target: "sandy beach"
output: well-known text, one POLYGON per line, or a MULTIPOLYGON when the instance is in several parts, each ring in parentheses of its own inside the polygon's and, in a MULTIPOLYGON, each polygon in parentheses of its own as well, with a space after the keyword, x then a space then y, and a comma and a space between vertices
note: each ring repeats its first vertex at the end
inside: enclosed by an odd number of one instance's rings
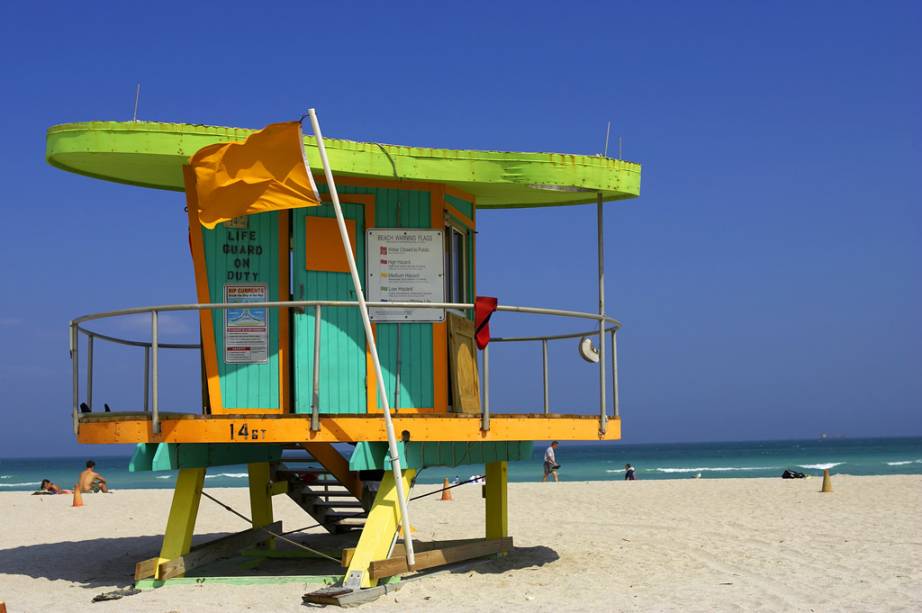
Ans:
MULTIPOLYGON (((510 484, 510 531, 517 549, 506 558, 479 562, 405 581, 399 591, 362 608, 366 610, 446 610, 827 611, 922 611, 922 476, 855 477, 836 476, 832 494, 819 494, 820 480, 746 479, 510 484)), ((70 496, 32 496, 22 493, 0 493, 4 521, 0 536, 0 597, 10 612, 31 611, 303 611, 301 595, 317 587, 300 583, 272 586, 189 585, 164 587, 112 602, 90 603, 96 594, 131 585, 134 562, 156 555, 172 493, 167 490, 124 490, 111 495, 89 495, 83 508, 72 508, 70 496)), ((483 532, 483 503, 479 486, 456 487, 453 502, 441 502, 436 495, 413 503, 411 510, 418 540, 477 537, 483 532)), ((244 522, 208 500, 203 500, 196 529, 198 541, 246 528, 244 522)), ((276 497, 276 515, 289 530, 310 523, 309 518, 284 496, 276 497)), ((248 509, 245 488, 207 490, 238 509, 248 509)), ((434 489, 423 485, 413 493, 434 489)))

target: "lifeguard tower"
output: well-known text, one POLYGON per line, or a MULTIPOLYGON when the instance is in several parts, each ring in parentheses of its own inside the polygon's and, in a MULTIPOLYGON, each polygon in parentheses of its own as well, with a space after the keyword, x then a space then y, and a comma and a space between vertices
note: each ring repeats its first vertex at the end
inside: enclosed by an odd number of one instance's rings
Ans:
MULTIPOLYGON (((323 583, 351 586, 356 594, 409 571, 400 541, 399 518, 377 385, 331 205, 269 212, 236 218, 209 231, 198 223, 196 198, 189 196, 182 231, 188 226, 197 297, 191 304, 149 306, 81 316, 70 322, 74 432, 79 442, 94 444, 138 443, 131 470, 179 470, 160 555, 137 564, 136 580, 154 585, 190 574, 222 555, 263 544, 265 555, 289 541, 273 518, 272 496, 288 495, 330 533, 342 534, 341 570, 306 574, 323 583), (248 465, 252 529, 192 550, 191 538, 207 469, 232 463, 248 465), (132 412, 101 412, 93 397, 94 344, 121 344, 143 364, 143 384, 132 412), (201 353, 203 391, 178 412, 161 410, 158 390, 171 384, 160 375, 160 363, 179 349, 201 353), (174 311, 197 311, 201 337, 182 344, 162 342, 157 316, 174 311), (150 339, 120 338, 93 329, 95 321, 126 316, 149 316, 150 339)), ((399 437, 404 489, 409 491, 419 470, 432 466, 485 465, 485 535, 460 544, 419 543, 415 570, 434 564, 509 551, 511 543, 507 530, 507 462, 529 458, 534 440, 616 440, 620 438, 616 339, 620 324, 604 312, 602 203, 639 196, 640 165, 600 156, 431 149, 327 139, 326 146, 372 319, 395 429, 399 437), (490 408, 490 344, 479 355, 474 343, 477 218, 486 209, 520 209, 507 214, 527 214, 530 207, 588 204, 597 205, 599 311, 591 313, 557 310, 552 305, 512 306, 500 299, 491 343, 529 343, 542 354, 543 405, 526 414, 490 408), (580 342, 585 357, 598 367, 598 405, 578 414, 557 414, 550 408, 548 346, 557 342, 580 342), (582 332, 503 337, 503 321, 518 314, 586 320, 582 332)), ((56 125, 47 132, 47 161, 55 167, 90 177, 156 189, 183 191, 189 156, 206 145, 246 139, 249 129, 148 122, 90 122, 56 125)), ((315 138, 303 141, 311 168, 320 168, 315 138)), ((322 174, 315 173, 320 194, 329 194, 322 174)), ((480 267, 504 265, 480 260, 480 267)))

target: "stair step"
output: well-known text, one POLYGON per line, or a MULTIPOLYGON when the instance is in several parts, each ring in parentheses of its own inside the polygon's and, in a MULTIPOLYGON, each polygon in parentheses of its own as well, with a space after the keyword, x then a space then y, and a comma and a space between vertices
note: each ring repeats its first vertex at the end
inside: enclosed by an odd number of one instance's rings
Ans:
POLYGON ((297 492, 291 492, 300 494, 304 496, 317 497, 353 498, 354 500, 355 496, 352 493, 346 490, 332 490, 327 492, 317 489, 305 488, 297 492))
POLYGON ((324 523, 329 523, 338 522, 347 519, 360 519, 364 520, 367 516, 367 511, 329 511, 325 513, 324 519, 324 523))
POLYGON ((365 527, 365 518, 344 518, 333 523, 338 527, 345 528, 352 528, 359 529, 365 527))
POLYGON ((316 500, 309 503, 316 507, 331 508, 352 508, 363 509, 361 501, 355 500, 350 500, 330 501, 316 500))

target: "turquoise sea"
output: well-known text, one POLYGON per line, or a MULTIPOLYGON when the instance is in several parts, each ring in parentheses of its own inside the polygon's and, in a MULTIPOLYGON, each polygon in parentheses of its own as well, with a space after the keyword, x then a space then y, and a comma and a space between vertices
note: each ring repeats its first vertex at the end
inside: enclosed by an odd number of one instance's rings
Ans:
MULTIPOLYGON (((623 464, 630 463, 636 467, 638 479, 685 479, 700 476, 704 478, 778 477, 787 468, 819 476, 823 466, 830 466, 833 474, 868 475, 922 474, 922 437, 874 439, 839 439, 697 443, 639 444, 563 442, 557 450, 561 481, 598 481, 623 479, 623 464)), ((101 447, 87 447, 87 457, 0 459, 0 491, 31 491, 37 489, 41 479, 48 478, 63 487, 71 487, 87 459, 91 457, 97 461, 97 471, 107 477, 112 489, 172 488, 176 472, 150 473, 132 473, 128 471, 128 457, 94 456, 91 452, 105 449, 101 447)), ((510 463, 510 481, 538 481, 542 474, 542 458, 546 443, 536 443, 531 461, 510 463)), ((226 466, 212 469, 206 477, 206 487, 242 486, 246 484, 246 466, 226 466)), ((436 467, 425 469, 419 477, 419 483, 441 483, 444 478, 465 480, 483 468, 473 465, 454 468, 436 467)))

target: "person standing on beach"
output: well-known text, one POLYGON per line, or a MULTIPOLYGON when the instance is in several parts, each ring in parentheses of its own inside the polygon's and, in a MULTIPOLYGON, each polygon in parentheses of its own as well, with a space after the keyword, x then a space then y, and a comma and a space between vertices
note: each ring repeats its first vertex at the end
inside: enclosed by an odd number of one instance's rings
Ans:
POLYGON ((78 487, 82 493, 96 493, 100 492, 107 493, 109 492, 106 479, 94 470, 95 464, 93 460, 86 461, 86 469, 80 474, 78 487))
POLYGON ((552 475, 555 482, 559 482, 557 470, 560 468, 556 461, 556 457, 555 453, 556 449, 559 445, 559 441, 553 441, 547 448, 544 455, 544 473, 543 482, 547 481, 549 475, 552 475))
POLYGON ((636 480, 635 473, 635 468, 630 464, 625 464, 625 475, 624 480, 636 480))

